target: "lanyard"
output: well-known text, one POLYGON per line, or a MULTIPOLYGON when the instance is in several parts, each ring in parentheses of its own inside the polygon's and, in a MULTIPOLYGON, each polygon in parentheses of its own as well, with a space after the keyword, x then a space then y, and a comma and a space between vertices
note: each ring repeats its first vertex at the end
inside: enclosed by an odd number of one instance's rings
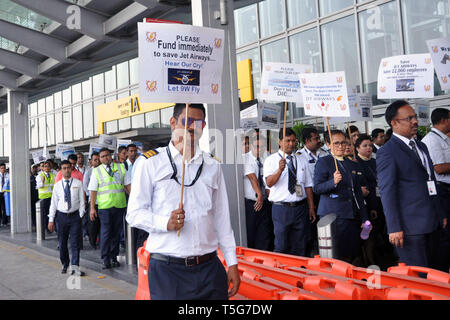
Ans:
POLYGON ((356 195, 354 189, 353 178, 351 174, 351 172, 349 175, 343 164, 339 161, 336 162, 341 166, 341 167, 344 173, 349 177, 351 185, 352 194, 355 201, 356 205, 359 211, 360 208, 356 197, 356 195))
POLYGON ((432 130, 431 132, 435 134, 440 138, 448 145, 448 141, 445 139, 440 135, 436 132, 432 130))
MULTIPOLYGON (((167 147, 167 153, 171 164, 173 169, 173 173, 171 177, 171 179, 174 179, 180 186, 181 184, 177 178, 177 169, 175 164, 171 155, 170 149, 171 148, 167 147)), ((204 162, 202 157, 202 162, 198 170, 194 179, 191 184, 187 185, 183 185, 186 187, 190 187, 194 185, 199 178, 201 174, 204 162)))
MULTIPOLYGON (((68 187, 70 190, 73 180, 71 177, 68 184, 68 187)), ((62 180, 64 181, 63 188, 63 189, 67 188, 64 186, 67 186, 66 180, 62 180)))

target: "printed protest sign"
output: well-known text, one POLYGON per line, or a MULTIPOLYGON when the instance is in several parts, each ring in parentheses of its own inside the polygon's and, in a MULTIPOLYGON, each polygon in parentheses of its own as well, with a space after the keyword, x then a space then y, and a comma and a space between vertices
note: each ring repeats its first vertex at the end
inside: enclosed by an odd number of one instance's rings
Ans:
POLYGON ((319 73, 301 74, 299 75, 302 85, 302 92, 305 114, 308 115, 326 117, 349 117, 350 115, 347 90, 345 72, 333 72, 331 73, 319 73))
POLYGON ((328 120, 330 124, 335 124, 356 121, 370 121, 373 119, 372 110, 372 98, 370 94, 364 93, 349 93, 348 97, 350 112, 350 117, 332 117, 328 120))
POLYGON ((104 134, 101 134, 99 135, 98 144, 111 150, 111 151, 115 151, 117 147, 117 137, 104 134))
POLYGON ((240 127, 244 129, 247 129, 258 128, 259 125, 258 120, 258 108, 257 104, 255 104, 245 109, 240 111, 240 127))
POLYGON ((221 85, 223 62, 224 30, 187 25, 158 23, 138 23, 139 45, 139 94, 142 102, 204 103, 221 103, 221 85))
POLYGON ((430 54, 416 54, 410 55, 395 56, 382 59, 380 63, 378 75, 378 99, 394 99, 417 98, 430 98, 434 96, 434 74, 433 63, 430 54))
POLYGON ((261 84, 260 99, 265 100, 287 102, 295 102, 302 103, 301 84, 298 75, 305 73, 310 73, 313 68, 309 65, 305 65, 282 63, 265 62, 263 67, 263 71, 261 79, 261 84))
POLYGON ((48 159, 44 154, 43 151, 45 150, 39 150, 31 153, 33 159, 33 163, 35 164, 39 164, 39 163, 48 159))
POLYGON ((450 90, 450 38, 441 38, 437 39, 427 40, 427 45, 433 62, 437 77, 438 77, 440 84, 442 90, 450 90))
POLYGON ((132 140, 122 139, 118 139, 117 142, 117 151, 119 147, 123 146, 127 147, 128 145, 133 143, 132 140))
POLYGON ((417 100, 413 102, 413 103, 418 119, 418 125, 421 126, 427 126, 431 124, 430 117, 431 111, 430 106, 430 102, 425 100, 417 100))
POLYGON ((73 145, 65 144, 57 144, 56 147, 55 155, 56 157, 61 159, 62 160, 67 160, 69 155, 71 154, 75 154, 75 147, 74 149, 73 145))
POLYGON ((99 152, 102 148, 107 147, 101 144, 96 143, 92 143, 90 144, 89 153, 89 158, 93 157, 92 156, 92 153, 97 152, 99 152))
POLYGON ((269 130, 272 129, 278 130, 280 126, 281 111, 281 107, 278 105, 260 102, 257 103, 241 111, 240 114, 241 128, 246 129, 254 129, 256 128, 269 130))

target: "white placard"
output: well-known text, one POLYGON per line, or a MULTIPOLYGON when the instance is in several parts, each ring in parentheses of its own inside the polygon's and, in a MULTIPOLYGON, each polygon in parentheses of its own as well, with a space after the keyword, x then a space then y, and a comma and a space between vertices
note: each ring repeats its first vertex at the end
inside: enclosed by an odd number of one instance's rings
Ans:
POLYGON ((426 126, 430 125, 431 121, 430 120, 430 105, 429 101, 414 101, 415 109, 418 119, 418 125, 421 126, 426 126))
POLYGON ((101 134, 99 135, 98 144, 103 145, 103 147, 105 147, 111 150, 112 151, 116 150, 117 146, 117 137, 109 135, 103 134, 101 134))
POLYGON ((92 143, 90 144, 89 153, 89 158, 93 157, 92 156, 92 153, 97 152, 99 152, 101 149, 106 147, 107 146, 100 144, 96 143, 92 143))
POLYGON ((333 72, 331 73, 321 73, 301 74, 299 75, 302 85, 302 92, 305 114, 309 115, 325 117, 349 117, 350 115, 347 90, 345 72, 333 72))
POLYGON ((221 84, 223 64, 223 51, 225 35, 223 30, 188 25, 157 23, 138 23, 139 49, 139 68, 140 72, 139 91, 141 102, 205 103, 221 104, 221 84))
POLYGON ((370 121, 373 119, 372 110, 372 98, 370 94, 364 93, 355 94, 353 93, 349 93, 348 98, 350 110, 350 117, 332 117, 328 120, 330 124, 335 124, 356 121, 370 121))
POLYGON ((264 100, 301 103, 303 101, 301 91, 301 83, 298 74, 309 73, 312 71, 312 66, 308 65, 281 63, 265 62, 263 68, 261 83, 260 99, 264 100))
POLYGON ((255 104, 245 109, 240 111, 240 127, 244 129, 258 128, 259 125, 258 120, 258 106, 259 105, 255 104))
POLYGON ((44 155, 44 150, 39 150, 31 153, 33 160, 34 164, 39 164, 39 163, 48 159, 50 158, 44 155))
POLYGON ((438 77, 442 90, 450 90, 450 38, 440 38, 426 41, 433 62, 437 77, 438 77))
POLYGON ((382 59, 380 63, 378 75, 378 99, 394 99, 417 98, 432 98, 434 95, 434 74, 433 63, 430 54, 416 54, 412 55, 406 55, 390 57, 382 59))
POLYGON ((132 140, 120 139, 118 139, 117 142, 117 151, 120 146, 124 146, 127 147, 128 145, 133 143, 132 140))
POLYGON ((69 155, 71 154, 75 154, 75 149, 73 145, 67 144, 57 144, 56 146, 55 157, 59 158, 62 160, 67 160, 69 155))
POLYGON ((246 130, 249 129, 253 129, 257 128, 262 129, 268 129, 266 130, 274 129, 278 130, 280 126, 281 111, 281 107, 278 105, 260 102, 257 104, 255 104, 241 111, 240 112, 240 118, 241 128, 246 130))

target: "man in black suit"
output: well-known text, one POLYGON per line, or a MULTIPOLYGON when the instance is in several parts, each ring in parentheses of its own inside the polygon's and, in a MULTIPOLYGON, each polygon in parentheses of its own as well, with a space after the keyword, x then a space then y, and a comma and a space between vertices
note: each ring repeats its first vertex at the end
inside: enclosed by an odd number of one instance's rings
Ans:
POLYGON ((377 152, 377 173, 379 187, 387 224, 390 242, 396 246, 400 261, 412 266, 435 267, 438 236, 438 224, 447 224, 446 214, 440 205, 436 189, 436 180, 431 159, 426 145, 412 137, 417 133, 418 125, 417 116, 413 108, 405 101, 396 101, 387 108, 385 115, 386 121, 393 129, 393 134, 390 140, 377 152))
POLYGON ((376 153, 380 147, 384 145, 385 141, 385 134, 383 129, 377 128, 373 130, 371 134, 373 145, 372 150, 373 148, 373 153, 376 153))

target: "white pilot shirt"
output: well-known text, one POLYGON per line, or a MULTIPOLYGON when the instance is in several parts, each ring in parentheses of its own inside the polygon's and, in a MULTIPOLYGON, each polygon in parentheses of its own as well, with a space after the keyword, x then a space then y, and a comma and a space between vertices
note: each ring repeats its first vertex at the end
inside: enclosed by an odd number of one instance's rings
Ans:
POLYGON ((64 194, 64 188, 66 185, 65 179, 63 178, 54 185, 54 186, 49 213, 49 222, 54 222, 57 210, 66 213, 70 213, 79 210, 80 219, 82 218, 85 212, 84 192, 83 188, 83 184, 80 180, 72 178, 71 177, 69 181, 71 198, 71 208, 67 210, 64 194))
MULTIPOLYGON (((446 163, 450 163, 450 138, 437 129, 433 127, 430 132, 420 141, 427 145, 427 147, 434 165, 437 165, 446 163)), ((445 183, 450 184, 450 173, 443 174, 439 174, 435 172, 436 180, 445 183)))
MULTIPOLYGON (((257 199, 255 191, 252 186, 249 178, 248 177, 249 174, 255 174, 257 179, 259 174, 259 167, 257 163, 256 158, 251 151, 243 155, 244 163, 244 198, 255 201, 257 199)), ((266 151, 260 158, 261 163, 264 164, 264 159, 269 155, 266 151)), ((265 195, 266 183, 264 186, 260 186, 264 196, 265 195)), ((263 168, 261 168, 261 175, 263 175, 263 168)))
POLYGON ((304 159, 308 165, 308 167, 311 177, 312 180, 314 180, 314 174, 315 166, 319 158, 322 157, 327 156, 328 154, 320 148, 316 151, 316 155, 313 154, 310 150, 305 147, 300 150, 301 154, 298 155, 299 157, 304 159))
MULTIPOLYGON (((286 166, 279 179, 276 184, 271 187, 270 190, 269 201, 274 202, 294 202, 301 201, 307 197, 305 188, 309 187, 313 187, 313 181, 306 161, 298 155, 294 155, 293 164, 296 169, 297 167, 297 184, 301 185, 302 189, 302 196, 298 197, 296 193, 291 194, 288 189, 288 165, 290 161, 287 157, 286 153, 286 166)), ((272 175, 279 169, 279 162, 282 158, 283 153, 280 149, 279 151, 269 156, 264 163, 264 178, 267 184, 267 177, 272 175)))
MULTIPOLYGON (((88 186, 88 190, 91 191, 97 191, 98 189, 98 180, 95 175, 94 171, 92 171, 91 176, 91 178, 88 186)), ((121 183, 125 186, 129 185, 131 182, 130 173, 124 167, 125 171, 125 175, 121 183)), ((98 168, 107 172, 107 166, 103 164, 101 164, 98 168)), ((111 170, 113 167, 113 163, 111 163, 111 170)), ((117 176, 117 173, 114 173, 114 176, 117 176)), ((119 168, 119 164, 115 164, 118 166, 119 168)))
MULTIPOLYGON (((178 238, 176 231, 168 231, 167 226, 171 212, 179 208, 181 186, 171 177, 174 171, 167 153, 167 147, 155 149, 160 153, 147 159, 143 158, 134 164, 135 173, 128 204, 126 219, 130 226, 147 231, 149 235, 146 246, 146 251, 182 258, 210 253, 216 250, 220 247, 228 266, 237 264, 235 239, 231 224, 227 193, 221 165, 209 155, 197 147, 194 157, 186 164, 185 173, 184 202, 185 222, 178 238), (203 168, 199 178, 193 186, 187 187, 194 179, 202 162, 204 160, 203 168)), ((170 151, 177 170, 177 179, 181 184, 182 164, 182 156, 173 145, 169 143, 170 151)))

